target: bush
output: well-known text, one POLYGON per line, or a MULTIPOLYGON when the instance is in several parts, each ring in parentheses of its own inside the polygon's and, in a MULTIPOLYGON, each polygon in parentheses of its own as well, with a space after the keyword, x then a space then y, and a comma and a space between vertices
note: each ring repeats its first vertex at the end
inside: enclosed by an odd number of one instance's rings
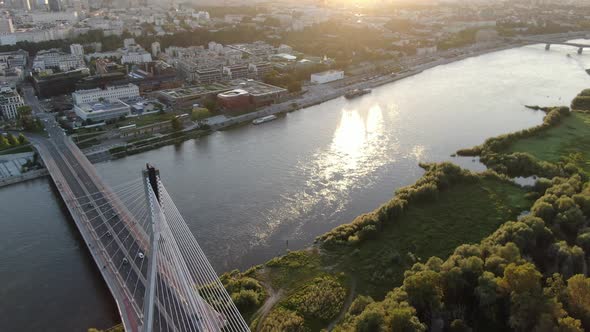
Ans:
POLYGON ((304 325, 304 319, 300 316, 294 312, 280 307, 275 309, 268 315, 259 329, 259 331, 264 332, 274 332, 278 331, 287 332, 306 332, 307 330, 304 325))
POLYGON ((356 326, 356 332, 376 332, 385 330, 385 313, 382 308, 378 307, 374 307, 367 310, 362 313, 359 317, 356 326))
POLYGON ((370 304, 374 302, 372 298, 367 296, 359 295, 352 303, 350 307, 349 308, 348 313, 352 315, 358 315, 370 304))
POLYGON ((571 107, 572 109, 579 110, 590 110, 590 96, 582 95, 578 95, 572 102, 571 107))
POLYGON ((260 304, 259 295, 256 291, 248 289, 244 290, 240 290, 239 292, 230 294, 234 303, 241 312, 247 312, 257 308, 260 304))
POLYGON ((346 291, 335 278, 328 276, 315 278, 311 283, 299 291, 289 297, 284 304, 286 308, 290 309, 307 318, 328 322, 337 316, 343 306, 346 295, 346 291))
POLYGON ((236 270, 223 274, 220 279, 223 285, 242 314, 253 313, 263 303, 267 296, 265 289, 258 281, 241 273, 237 270, 236 270))

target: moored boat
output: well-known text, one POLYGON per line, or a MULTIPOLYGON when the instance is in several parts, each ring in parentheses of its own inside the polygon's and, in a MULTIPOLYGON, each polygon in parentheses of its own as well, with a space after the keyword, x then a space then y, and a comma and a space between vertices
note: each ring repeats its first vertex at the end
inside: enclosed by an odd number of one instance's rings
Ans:
POLYGON ((259 118, 258 118, 252 121, 253 124, 256 125, 272 121, 278 118, 276 115, 270 115, 266 116, 263 117, 259 118))
POLYGON ((369 89, 356 89, 349 91, 345 94, 345 98, 350 99, 351 99, 367 94, 371 93, 371 90, 369 89))

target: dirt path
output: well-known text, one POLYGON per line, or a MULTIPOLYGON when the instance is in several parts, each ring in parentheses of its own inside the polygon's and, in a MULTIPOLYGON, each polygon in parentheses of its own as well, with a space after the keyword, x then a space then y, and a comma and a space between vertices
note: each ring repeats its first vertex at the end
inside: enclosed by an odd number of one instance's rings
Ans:
POLYGON ((351 286, 350 291, 338 316, 328 325, 327 329, 328 331, 332 331, 336 325, 344 319, 345 315, 353 301, 355 297, 356 293, 356 278, 353 277, 351 280, 351 286))
POLYGON ((265 288, 269 295, 264 303, 258 310, 254 315, 254 317, 258 317, 258 322, 256 327, 256 331, 260 331, 261 324, 264 320, 270 311, 278 301, 282 298, 284 292, 282 288, 277 291, 275 291, 270 285, 265 282, 260 282, 265 288))

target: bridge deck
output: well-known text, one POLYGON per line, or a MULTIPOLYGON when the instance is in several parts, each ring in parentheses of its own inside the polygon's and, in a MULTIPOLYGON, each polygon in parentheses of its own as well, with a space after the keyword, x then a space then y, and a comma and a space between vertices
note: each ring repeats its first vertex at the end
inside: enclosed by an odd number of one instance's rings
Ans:
MULTIPOLYGON (((124 325, 127 331, 139 331, 143 323, 143 309, 149 262, 149 237, 145 230, 134 216, 112 191, 102 182, 94 167, 72 141, 66 137, 62 136, 53 139, 31 138, 32 142, 40 154, 70 213, 112 294, 116 302, 124 325)), ((214 325, 223 326, 225 318, 209 305, 197 294, 197 303, 188 303, 182 289, 194 289, 195 286, 178 284, 181 279, 177 270, 178 258, 174 258, 174 252, 159 252, 156 282, 161 293, 167 296, 155 300, 154 309, 156 313, 152 331, 195 331, 194 325, 200 326, 202 321, 218 321, 214 325)), ((201 327, 195 330, 219 331, 219 328, 201 327)))
POLYGON ((120 206, 115 206, 108 195, 109 191, 96 174, 93 167, 74 144, 66 138, 59 140, 48 140, 38 139, 32 140, 44 162, 57 188, 116 302, 125 328, 129 331, 138 331, 141 323, 143 301, 147 264, 140 259, 137 254, 146 247, 145 237, 133 225, 135 220, 120 206), (106 227, 110 228, 110 236, 104 236, 106 227), (123 258, 127 258, 128 264, 123 264, 123 258))

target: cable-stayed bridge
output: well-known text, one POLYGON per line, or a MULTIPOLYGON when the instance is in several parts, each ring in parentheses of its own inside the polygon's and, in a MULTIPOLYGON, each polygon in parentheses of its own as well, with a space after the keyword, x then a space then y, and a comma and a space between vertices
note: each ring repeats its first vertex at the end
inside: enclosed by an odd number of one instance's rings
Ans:
POLYGON ((249 331, 248 327, 226 291, 163 184, 156 169, 148 165, 142 174, 138 171, 137 180, 110 187, 103 182, 93 166, 73 142, 60 131, 55 122, 47 120, 47 128, 50 138, 37 136, 29 138, 42 158, 56 186, 117 304, 126 331, 249 331))

